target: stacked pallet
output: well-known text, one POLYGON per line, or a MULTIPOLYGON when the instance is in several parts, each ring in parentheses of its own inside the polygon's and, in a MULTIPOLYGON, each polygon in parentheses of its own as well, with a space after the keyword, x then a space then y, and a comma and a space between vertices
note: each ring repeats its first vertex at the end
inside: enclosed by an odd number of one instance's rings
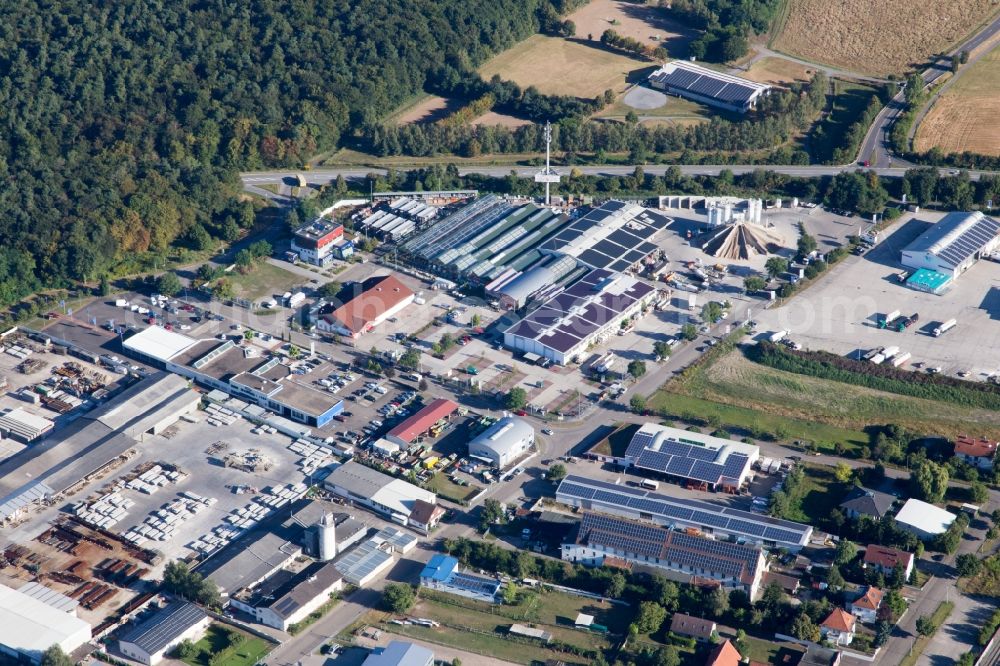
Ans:
POLYGON ((241 418, 241 415, 228 408, 211 403, 206 409, 208 416, 207 421, 210 425, 217 426, 227 426, 231 425, 241 418))
POLYGON ((304 475, 309 476, 329 461, 331 457, 329 448, 314 443, 304 438, 300 438, 292 442, 287 448, 294 453, 302 456, 297 463, 301 471, 304 475))
POLYGON ((116 490, 101 496, 91 503, 79 502, 72 505, 71 512, 84 522, 98 528, 109 529, 117 524, 127 516, 128 510, 136 503, 132 500, 124 497, 116 490))
POLYGON ((204 498, 194 493, 187 492, 167 503, 146 517, 142 524, 135 526, 121 536, 137 546, 141 546, 148 541, 166 541, 173 537, 184 522, 216 503, 216 498, 204 498))

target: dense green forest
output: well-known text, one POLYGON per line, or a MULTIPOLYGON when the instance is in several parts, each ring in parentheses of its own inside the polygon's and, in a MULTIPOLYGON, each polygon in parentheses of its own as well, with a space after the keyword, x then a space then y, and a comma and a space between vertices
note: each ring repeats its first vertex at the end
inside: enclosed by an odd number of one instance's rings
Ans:
POLYGON ((8 303, 38 288, 95 279, 140 256, 163 255, 180 242, 203 249, 212 237, 231 239, 253 223, 253 209, 238 201, 237 169, 274 165, 298 166, 315 153, 336 147, 348 130, 373 123, 424 88, 426 74, 446 62, 464 70, 537 31, 562 29, 558 16, 573 7, 573 0, 274 0, 93 3, 80 0, 11 0, 0 5, 0 176, 5 182, 0 198, 0 303, 8 303))
POLYGON ((762 34, 768 31, 779 12, 782 4, 781 0, 673 0, 669 5, 669 15, 703 32, 689 45, 689 55, 702 59, 717 62, 727 62, 744 56, 749 49, 749 38, 755 34, 762 34))

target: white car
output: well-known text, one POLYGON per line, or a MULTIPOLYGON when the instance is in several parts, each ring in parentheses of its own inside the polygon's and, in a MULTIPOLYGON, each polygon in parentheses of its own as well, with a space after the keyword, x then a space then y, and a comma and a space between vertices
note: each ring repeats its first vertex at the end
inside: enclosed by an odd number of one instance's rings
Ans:
POLYGON ((552 429, 547 428, 542 430, 542 433, 546 435, 551 436, 555 433, 552 429))

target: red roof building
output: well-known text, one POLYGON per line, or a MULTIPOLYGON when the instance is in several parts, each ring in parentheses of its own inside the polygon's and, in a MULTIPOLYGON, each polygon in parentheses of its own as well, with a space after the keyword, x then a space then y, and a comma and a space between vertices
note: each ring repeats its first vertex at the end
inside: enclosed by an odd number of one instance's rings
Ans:
POLYGON ((991 469, 997 452, 998 442, 988 440, 984 438, 976 439, 966 436, 961 436, 955 440, 955 456, 971 465, 984 469, 991 469))
POLYGON ((402 446, 409 446, 415 440, 429 431, 438 421, 450 417, 458 408, 458 404, 451 400, 442 398, 438 398, 433 401, 416 413, 407 418, 387 433, 386 438, 402 446))
POLYGON ((908 578, 912 571, 914 563, 914 558, 913 554, 908 552, 875 544, 869 544, 866 549, 865 555, 863 561, 865 566, 873 566, 878 567, 881 572, 886 574, 892 572, 897 563, 901 564, 904 570, 904 574, 908 578))
POLYGON ((834 608, 828 617, 821 623, 820 627, 822 635, 827 639, 836 644, 843 645, 848 645, 853 639, 854 631, 856 623, 856 618, 851 614, 840 608, 834 608))
POLYGON ((740 654, 729 640, 726 640, 717 646, 709 655, 706 666, 739 666, 742 658, 740 654))
POLYGON ((316 326, 322 331, 335 333, 356 339, 382 322, 398 313, 414 301, 415 295, 413 291, 393 275, 371 277, 363 283, 361 292, 330 313, 322 316, 316 326))

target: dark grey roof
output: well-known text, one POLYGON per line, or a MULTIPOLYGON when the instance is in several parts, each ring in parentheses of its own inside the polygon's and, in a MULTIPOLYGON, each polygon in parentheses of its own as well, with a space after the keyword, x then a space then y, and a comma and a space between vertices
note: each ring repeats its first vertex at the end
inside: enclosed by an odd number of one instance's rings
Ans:
POLYGON ((832 666, 838 662, 838 651, 813 645, 808 645, 805 653, 799 662, 799 666, 832 666))
POLYGON ((155 654, 168 645, 183 633, 206 617, 205 612, 190 602, 172 602, 147 620, 134 627, 119 639, 122 642, 132 643, 148 654, 155 654))
MULTIPOLYGON (((671 219, 654 210, 642 209, 624 225, 579 253, 577 259, 593 268, 606 269, 621 272, 657 248, 647 240, 671 224, 671 219)), ((623 202, 611 200, 579 217, 540 246, 542 251, 557 253, 607 220, 614 217, 628 205, 623 202)))
POLYGON ((979 251, 1000 233, 1000 221, 976 212, 950 212, 905 248, 902 252, 925 253, 939 257, 945 265, 955 268, 979 251))
POLYGON ((595 510, 640 512, 651 515, 654 520, 718 530, 734 535, 743 535, 750 539, 775 542, 779 546, 801 547, 807 542, 812 532, 811 526, 731 508, 699 500, 672 497, 636 488, 627 487, 570 474, 561 482, 557 490, 557 498, 562 497, 590 503, 595 510))
POLYGON ((276 589, 272 590, 266 598, 260 597, 251 605, 269 608, 273 612, 283 619, 287 619, 302 607, 333 586, 342 576, 335 566, 333 562, 312 564, 276 589))
POLYGON ((675 612, 671 620, 670 631, 676 634, 696 637, 705 639, 710 638, 717 625, 714 621, 693 616, 678 612, 675 612))
POLYGON ((854 487, 848 494, 844 502, 840 504, 841 508, 852 510, 861 514, 881 518, 888 512, 895 500, 892 495, 860 487, 854 487))
MULTIPOLYGON (((761 84, 750 81, 740 82, 734 81, 734 77, 699 67, 694 71, 685 68, 685 63, 675 63, 676 68, 671 71, 660 70, 649 76, 650 80, 658 84, 677 90, 683 90, 730 104, 741 104, 752 98, 761 88, 761 84)), ((697 66, 686 66, 693 69, 697 66)))

